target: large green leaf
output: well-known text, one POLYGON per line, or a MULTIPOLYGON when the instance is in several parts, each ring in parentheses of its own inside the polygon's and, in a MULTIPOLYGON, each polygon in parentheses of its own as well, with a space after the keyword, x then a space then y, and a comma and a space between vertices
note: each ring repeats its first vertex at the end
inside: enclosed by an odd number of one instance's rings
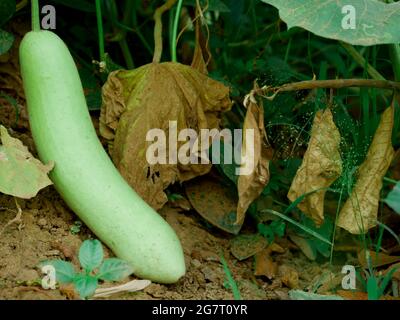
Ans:
POLYGON ((7 52, 12 46, 14 41, 14 37, 13 34, 10 33, 1 29, 0 30, 0 55, 1 55, 7 52))
POLYGON ((0 3, 0 26, 2 25, 9 20, 14 13, 16 9, 16 0, 1 0, 0 3))
POLYGON ((36 196, 37 192, 43 188, 52 184, 51 180, 47 176, 48 172, 54 167, 53 163, 51 163, 44 165, 38 160, 34 158, 20 140, 10 137, 5 127, 0 126, 0 133, 2 144, 0 147, 0 192, 3 193, 21 198, 28 199, 36 196))
POLYGON ((346 0, 288 0, 284 1, 280 0, 261 0, 264 2, 274 6, 278 9, 282 20, 286 22, 289 28, 297 26, 312 32, 319 36, 332 39, 341 40, 356 45, 362 45, 366 46, 370 45, 396 43, 400 43, 400 34, 399 30, 400 22, 400 2, 388 4, 377 0, 354 0, 350 1, 346 0), (346 17, 346 13, 342 13, 342 8, 348 5, 354 6, 355 12, 355 29, 345 29, 342 25, 342 20, 346 17))

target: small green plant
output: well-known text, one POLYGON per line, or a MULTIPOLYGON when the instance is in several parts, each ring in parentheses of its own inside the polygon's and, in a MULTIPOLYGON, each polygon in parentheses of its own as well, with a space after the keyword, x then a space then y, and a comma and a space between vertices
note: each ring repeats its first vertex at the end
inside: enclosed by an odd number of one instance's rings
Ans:
POLYGON ((79 233, 81 231, 82 223, 81 221, 77 220, 77 222, 76 220, 72 226, 71 226, 70 230, 71 234, 75 235, 79 233))
POLYGON ((235 300, 240 300, 242 299, 241 296, 239 289, 235 280, 234 279, 232 274, 226 261, 223 254, 221 253, 220 255, 220 259, 223 266, 223 270, 224 270, 226 276, 226 280, 224 283, 224 287, 228 289, 232 290, 233 295, 235 300))
POLYGON ((279 219, 280 220, 275 220, 268 224, 262 223, 257 224, 257 228, 260 234, 264 236, 270 244, 274 242, 276 236, 280 238, 284 236, 285 232, 286 226, 285 222, 283 220, 279 219))
POLYGON ((379 300, 383 296, 386 289, 395 272, 399 269, 397 268, 393 268, 388 272, 384 275, 377 275, 377 271, 372 268, 372 264, 369 262, 368 270, 364 270, 365 280, 358 271, 357 274, 357 278, 359 279, 367 293, 368 297, 368 300, 379 300))
POLYGON ((103 260, 104 256, 102 245, 100 241, 96 240, 85 240, 82 244, 80 248, 78 257, 82 270, 77 273, 72 263, 58 259, 58 260, 45 261, 40 266, 50 265, 54 267, 56 272, 56 279, 59 284, 68 284, 72 283, 82 299, 87 299, 93 296, 98 285, 99 280, 108 281, 118 281, 129 276, 133 271, 131 267, 126 261, 116 258, 110 258, 103 260))

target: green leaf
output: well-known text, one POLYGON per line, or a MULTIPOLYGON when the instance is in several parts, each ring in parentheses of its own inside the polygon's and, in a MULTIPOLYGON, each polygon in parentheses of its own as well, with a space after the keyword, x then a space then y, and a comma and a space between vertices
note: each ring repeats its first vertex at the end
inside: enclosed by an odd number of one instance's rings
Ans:
POLYGON ((381 293, 378 285, 377 278, 374 276, 370 276, 372 277, 368 277, 367 282, 367 286, 368 300, 379 300, 381 293))
POLYGON ((16 0, 1 0, 0 3, 0 26, 2 25, 10 19, 15 12, 16 10, 16 0))
POLYGON ((379 278, 380 281, 379 286, 379 292, 380 296, 384 294, 385 291, 387 286, 392 279, 393 275, 399 268, 397 267, 398 268, 393 268, 384 276, 379 278))
POLYGON ((79 252, 79 260, 82 268, 89 272, 93 271, 95 268, 99 267, 103 259, 103 250, 101 242, 97 240, 85 240, 81 246, 79 252))
POLYGON ((9 51, 13 44, 15 39, 13 34, 10 33, 1 29, 0 30, 0 55, 4 54, 9 51))
POLYGON ((133 273, 133 269, 132 268, 126 261, 116 258, 109 258, 104 261, 99 270, 97 277, 100 279, 108 281, 118 281, 129 276, 129 275, 133 273))
POLYGON ((286 225, 282 220, 276 220, 271 222, 270 226, 273 230, 275 235, 276 234, 279 237, 283 237, 285 233, 286 225))
POLYGON ((51 180, 47 176, 48 172, 53 168, 54 164, 52 163, 44 165, 38 160, 34 158, 20 140, 10 137, 5 127, 0 126, 0 133, 2 144, 0 147, 0 192, 6 194, 25 199, 28 199, 33 197, 43 188, 52 184, 51 180))
POLYGON ((274 230, 268 225, 262 224, 264 223, 259 223, 257 226, 258 232, 267 239, 267 240, 269 244, 273 243, 273 242, 275 238, 274 234, 274 230))
POLYGON ((81 273, 77 275, 74 279, 74 285, 76 290, 79 294, 82 299, 85 299, 90 297, 94 295, 96 289, 98 284, 98 280, 97 277, 81 273))
POLYGON ((400 214, 400 180, 390 192, 384 201, 387 205, 391 207, 395 212, 400 214))
POLYGON ((70 262, 63 261, 63 260, 58 259, 56 260, 46 261, 40 264, 41 268, 42 267, 46 265, 50 265, 54 267, 56 271, 56 279, 59 283, 64 284, 72 283, 73 282, 76 275, 74 267, 70 262))
POLYGON ((400 43, 400 34, 398 27, 400 24, 400 2, 388 4, 377 0, 338 0, 334 1, 328 0, 261 0, 279 9, 280 18, 287 23, 289 29, 296 26, 301 27, 322 37, 344 41, 351 44, 367 46, 371 45, 396 43, 400 43), (342 9, 347 5, 351 5, 355 10, 355 29, 347 29, 343 27, 342 22, 349 11, 342 13, 342 9))
POLYGON ((326 243, 330 246, 332 246, 332 243, 327 239, 322 236, 317 232, 312 229, 307 227, 307 226, 301 224, 289 217, 284 214, 281 213, 274 210, 268 209, 263 209, 265 210, 261 210, 261 212, 267 212, 273 214, 290 223, 297 227, 308 234, 316 238, 321 241, 326 243))
POLYGON ((51 1, 57 4, 61 4, 68 7, 81 11, 88 12, 95 12, 95 8, 94 1, 80 0, 53 0, 51 1))

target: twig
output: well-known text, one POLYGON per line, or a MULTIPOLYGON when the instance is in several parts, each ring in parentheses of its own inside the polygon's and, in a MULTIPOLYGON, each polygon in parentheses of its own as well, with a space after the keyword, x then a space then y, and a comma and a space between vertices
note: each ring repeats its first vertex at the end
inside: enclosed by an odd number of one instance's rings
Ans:
POLYGON ((158 64, 161 60, 163 46, 162 43, 162 14, 166 11, 170 9, 176 2, 178 0, 168 0, 168 1, 161 6, 162 7, 157 8, 154 14, 155 25, 154 30, 154 38, 155 46, 153 58, 153 62, 158 64))
MULTIPOLYGON (((6 223, 6 224, 2 229, 0 232, 0 236, 3 234, 6 229, 7 228, 14 223, 19 223, 19 229, 21 228, 22 224, 22 210, 18 203, 16 198, 14 196, 15 203, 17 208, 17 212, 15 218, 14 218, 6 223)), ((12 210, 6 208, 6 210, 10 211, 14 213, 16 212, 12 210)))
POLYGON ((311 80, 292 83, 285 84, 281 86, 277 87, 273 87, 265 86, 258 90, 254 90, 249 94, 252 95, 256 94, 259 95, 266 96, 267 99, 272 100, 281 92, 297 91, 302 90, 307 90, 325 88, 336 89, 352 87, 369 87, 374 88, 396 90, 400 91, 400 82, 389 81, 385 80, 359 79, 335 79, 331 80, 311 80), (267 96, 270 92, 274 93, 270 96, 267 96))

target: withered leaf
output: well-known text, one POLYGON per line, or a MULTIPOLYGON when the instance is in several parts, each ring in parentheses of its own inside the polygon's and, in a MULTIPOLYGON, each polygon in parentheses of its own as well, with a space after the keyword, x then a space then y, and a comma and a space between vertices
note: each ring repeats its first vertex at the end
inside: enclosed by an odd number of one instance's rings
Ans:
POLYGON ((52 184, 47 175, 54 165, 55 164, 51 163, 44 165, 38 160, 33 157, 26 146, 24 146, 20 140, 10 137, 6 128, 0 125, 0 132, 2 144, 0 147, 0 192, 9 195, 25 199, 29 199, 35 196, 42 189, 52 184))
POLYGON ((292 289, 298 288, 299 286, 299 275, 297 270, 290 266, 284 264, 279 266, 278 273, 280 277, 283 284, 292 289))
POLYGON ((288 193, 288 198, 293 201, 306 194, 305 198, 296 206, 311 218, 317 225, 321 225, 324 220, 324 200, 327 189, 342 173, 342 163, 339 150, 340 140, 341 139, 339 131, 333 121, 333 117, 329 108, 318 111, 315 116, 312 127, 310 140, 301 165, 294 178, 288 193))
MULTIPOLYGON (((196 39, 195 49, 191 66, 193 68, 204 74, 208 74, 207 64, 206 62, 203 55, 203 46, 204 44, 206 51, 208 48, 208 40, 206 41, 201 41, 203 37, 202 35, 201 26, 201 22, 202 20, 199 15, 195 23, 196 39), (205 42, 207 43, 202 43, 205 42)), ((198 15, 201 8, 196 8, 196 11, 198 15)))
POLYGON ((276 275, 278 270, 278 265, 271 256, 272 253, 284 253, 286 250, 276 243, 271 243, 268 247, 263 250, 258 252, 255 257, 255 266, 254 275, 259 276, 263 275, 272 280, 276 275))
POLYGON ((316 260, 317 256, 317 251, 311 244, 309 240, 303 237, 297 235, 293 233, 290 233, 289 236, 290 240, 294 242, 297 246, 303 253, 306 257, 313 261, 316 260))
MULTIPOLYGON (((155 209, 161 208, 167 201, 167 197, 163 190, 171 184, 177 181, 182 182, 207 173, 211 168, 211 164, 183 164, 177 160, 172 152, 178 133, 183 129, 193 129, 198 135, 201 129, 219 129, 220 114, 230 109, 231 103, 229 96, 229 88, 192 68, 181 64, 169 63, 151 63, 131 71, 121 70, 111 73, 103 89, 103 102, 100 119, 100 134, 110 140, 114 139, 111 154, 113 161, 122 175, 141 197, 155 209), (165 155, 166 164, 159 163, 151 164, 146 160, 146 154, 152 144, 160 141, 146 141, 147 133, 152 129, 159 129, 164 134, 167 145, 158 149, 158 156, 165 155), (170 128, 177 131, 170 136, 169 132, 170 128), (176 127, 169 122, 176 121, 176 127)), ((183 145, 187 145, 187 141, 178 141, 176 147, 178 153, 183 145)))
POLYGON ((215 226, 227 232, 236 234, 240 231, 241 225, 235 224, 236 218, 236 211, 237 197, 234 190, 224 184, 220 181, 208 175, 196 178, 184 183, 186 194, 193 208, 205 219, 215 226))
POLYGON ((270 253, 267 249, 257 253, 255 257, 255 262, 254 275, 257 276, 266 276, 269 280, 273 279, 277 275, 278 269, 278 265, 273 259, 270 255, 270 253))
POLYGON ((231 252, 234 257, 241 261, 246 259, 256 254, 261 251, 268 246, 268 241, 261 234, 257 233, 258 234, 246 234, 240 235, 231 240, 231 252))
POLYGON ((357 181, 349 197, 340 211, 337 225, 342 228, 353 234, 360 234, 365 233, 377 224, 377 218, 382 180, 386 173, 390 165, 394 155, 394 150, 392 144, 392 132, 394 120, 394 106, 392 105, 383 112, 380 122, 368 151, 366 158, 359 168, 357 181))
POLYGON ((391 256, 386 254, 382 252, 377 253, 373 251, 363 249, 358 252, 357 257, 360 264, 364 269, 368 269, 369 267, 376 268, 395 263, 400 261, 400 257, 398 256, 391 256))
POLYGON ((266 145, 264 139, 266 135, 264 123, 264 112, 262 102, 257 103, 251 98, 247 107, 247 111, 243 126, 242 158, 241 163, 241 173, 238 179, 237 188, 239 198, 237 208, 237 224, 242 224, 247 210, 249 206, 261 193, 270 180, 269 163, 272 156, 272 149, 266 145), (249 132, 253 132, 253 137, 245 138, 249 132))

